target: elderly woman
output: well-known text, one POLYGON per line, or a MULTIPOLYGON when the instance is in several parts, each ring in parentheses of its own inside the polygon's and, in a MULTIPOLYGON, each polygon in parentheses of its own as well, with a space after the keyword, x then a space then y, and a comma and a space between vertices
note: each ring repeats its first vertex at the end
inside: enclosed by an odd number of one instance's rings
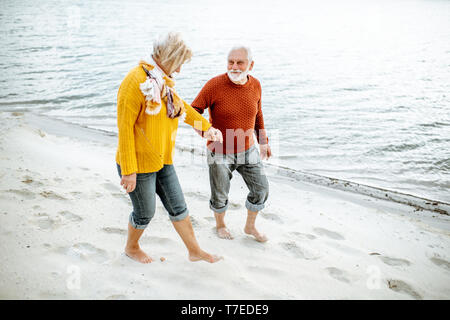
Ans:
POLYGON ((191 261, 205 260, 211 263, 218 261, 220 257, 208 253, 202 250, 197 242, 188 213, 185 201, 173 164, 173 155, 176 133, 180 118, 203 134, 206 139, 213 141, 222 141, 222 134, 188 104, 178 96, 174 89, 173 72, 180 72, 182 64, 191 59, 192 52, 177 33, 169 33, 165 38, 155 42, 151 59, 141 62, 127 74, 119 89, 117 100, 118 124, 118 148, 116 156, 117 166, 122 185, 129 195, 134 209, 129 217, 127 243, 124 251, 129 257, 143 263, 149 263, 153 261, 139 246, 139 239, 155 213, 156 193, 167 211, 173 225, 185 244, 191 261))

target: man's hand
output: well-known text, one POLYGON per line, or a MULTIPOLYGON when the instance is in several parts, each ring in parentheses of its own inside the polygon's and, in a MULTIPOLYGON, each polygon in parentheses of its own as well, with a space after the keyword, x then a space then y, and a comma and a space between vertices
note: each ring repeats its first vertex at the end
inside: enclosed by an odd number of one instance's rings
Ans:
POLYGON ((213 141, 217 141, 221 143, 223 142, 223 137, 221 131, 215 128, 211 127, 204 133, 204 137, 208 140, 213 141))
POLYGON ((123 175, 121 180, 121 184, 126 191, 128 193, 133 192, 136 186, 136 177, 137 177, 136 173, 132 173, 134 174, 127 175, 123 175))
POLYGON ((260 156, 262 160, 268 159, 272 156, 271 149, 269 145, 270 144, 262 144, 264 145, 260 145, 260 156))

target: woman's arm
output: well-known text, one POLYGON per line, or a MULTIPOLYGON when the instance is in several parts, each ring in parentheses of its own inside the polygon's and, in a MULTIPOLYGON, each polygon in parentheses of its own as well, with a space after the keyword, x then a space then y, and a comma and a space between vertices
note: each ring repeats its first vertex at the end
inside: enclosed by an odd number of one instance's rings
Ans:
POLYGON ((134 126, 139 114, 141 107, 142 98, 140 94, 138 83, 133 75, 129 74, 123 81, 119 89, 117 101, 117 117, 119 148, 120 163, 122 175, 129 175, 138 171, 135 145, 134 126))
POLYGON ((200 114, 190 105, 183 100, 184 105, 186 112, 186 117, 184 121, 186 123, 194 128, 194 129, 205 132, 206 131, 211 127, 211 123, 210 123, 200 114))
POLYGON ((184 101, 183 101, 186 111, 186 118, 184 122, 188 124, 193 127, 196 131, 200 135, 208 140, 213 141, 218 141, 222 143, 223 141, 222 133, 218 130, 212 127, 211 123, 209 122, 190 105, 184 101))

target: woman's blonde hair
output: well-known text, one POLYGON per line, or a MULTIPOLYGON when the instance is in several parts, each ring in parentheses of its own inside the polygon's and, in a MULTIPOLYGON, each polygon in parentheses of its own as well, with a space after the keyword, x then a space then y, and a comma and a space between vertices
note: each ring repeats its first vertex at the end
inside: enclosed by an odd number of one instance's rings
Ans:
POLYGON ((163 38, 161 38, 154 42, 153 49, 153 58, 157 60, 168 74, 169 76, 179 67, 186 62, 190 60, 193 54, 191 49, 186 45, 182 38, 180 33, 170 32, 163 38))

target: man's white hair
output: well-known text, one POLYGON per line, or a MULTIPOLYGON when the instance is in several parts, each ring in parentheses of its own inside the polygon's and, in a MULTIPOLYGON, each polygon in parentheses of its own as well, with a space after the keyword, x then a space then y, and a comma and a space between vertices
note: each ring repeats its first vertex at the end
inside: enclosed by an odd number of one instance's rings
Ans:
POLYGON ((242 50, 242 49, 246 51, 247 52, 247 56, 249 63, 251 63, 253 58, 252 55, 251 49, 247 46, 240 45, 236 45, 231 48, 228 54, 228 57, 232 51, 238 50, 242 50))

